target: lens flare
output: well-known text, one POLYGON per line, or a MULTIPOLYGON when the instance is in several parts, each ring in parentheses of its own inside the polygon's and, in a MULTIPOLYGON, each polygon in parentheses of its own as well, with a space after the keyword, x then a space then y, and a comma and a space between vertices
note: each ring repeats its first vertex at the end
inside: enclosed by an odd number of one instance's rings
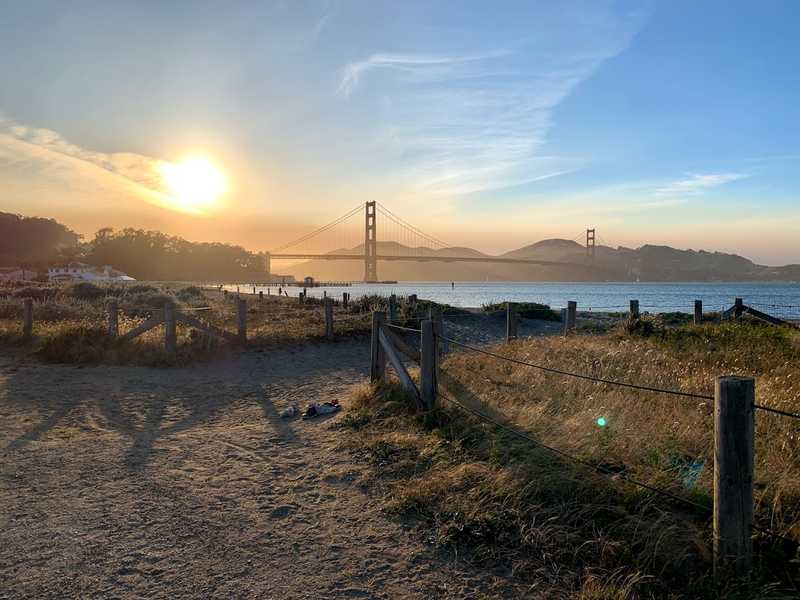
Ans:
POLYGON ((605 427, 607 424, 607 422, 605 418, 603 417, 599 417, 596 421, 597 425, 600 427, 605 427))

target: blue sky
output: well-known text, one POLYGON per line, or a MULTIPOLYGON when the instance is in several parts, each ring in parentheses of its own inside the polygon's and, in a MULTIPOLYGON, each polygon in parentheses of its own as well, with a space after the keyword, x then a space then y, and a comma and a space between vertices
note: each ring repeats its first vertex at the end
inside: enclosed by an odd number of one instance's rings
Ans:
POLYGON ((573 237, 585 227, 594 225, 605 242, 635 246, 646 242, 739 252, 766 263, 800 262, 798 190, 800 85, 798 81, 800 5, 794 2, 331 2, 270 2, 9 3, 0 22, 0 209, 57 217, 86 234, 104 225, 156 227, 197 239, 219 239, 267 250, 313 224, 322 224, 367 199, 377 199, 438 237, 489 251, 503 251, 546 237, 573 237), (156 165, 200 154, 221 167, 230 183, 227 195, 204 215, 175 212, 156 165))

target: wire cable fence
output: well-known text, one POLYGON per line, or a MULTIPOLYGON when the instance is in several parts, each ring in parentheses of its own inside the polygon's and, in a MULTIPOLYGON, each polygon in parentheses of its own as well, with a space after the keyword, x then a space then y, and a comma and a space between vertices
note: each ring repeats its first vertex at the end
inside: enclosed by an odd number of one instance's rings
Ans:
POLYGON ((586 380, 599 383, 657 393, 693 398, 713 401, 715 396, 677 390, 673 390, 638 384, 624 382, 577 373, 524 361, 492 352, 445 336, 436 335, 441 339, 455 346, 511 363, 565 376, 586 380))
POLYGON ((439 390, 439 396, 458 408, 489 424, 493 425, 509 433, 534 445, 575 463, 589 468, 604 475, 616 477, 633 485, 694 508, 699 509, 705 513, 712 513, 712 508, 660 488, 648 484, 625 474, 591 462, 543 443, 521 430, 503 423, 444 394, 439 390))
MULTIPOLYGON (((633 485, 710 514, 713 509, 659 487, 654 486, 615 470, 611 470, 538 441, 528 433, 501 422, 482 412, 467 406, 444 393, 439 389, 438 396, 460 409, 515 436, 562 457, 606 475, 615 477, 633 485)), ((457 347, 502 361, 517 365, 600 384, 604 384, 643 391, 680 397, 714 401, 716 396, 626 382, 583 374, 538 364, 502 355, 443 335, 435 334, 436 338, 457 347)), ((750 528, 754 531, 798 546, 797 541, 756 524, 750 524, 750 528)), ((800 419, 798 414, 754 403, 752 408, 796 419, 800 419)))

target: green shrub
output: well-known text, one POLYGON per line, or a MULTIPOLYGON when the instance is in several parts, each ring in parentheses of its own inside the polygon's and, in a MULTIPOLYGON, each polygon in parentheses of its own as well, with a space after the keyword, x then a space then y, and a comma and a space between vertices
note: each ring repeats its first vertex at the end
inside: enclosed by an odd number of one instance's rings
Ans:
POLYGON ((90 282, 79 282, 71 285, 63 291, 65 294, 74 298, 84 300, 94 300, 105 297, 106 293, 105 289, 90 282))
MULTIPOLYGON (((524 318, 551 321, 561 321, 560 313, 551 309, 550 305, 529 302, 527 303, 516 303, 517 315, 524 318)), ((498 303, 486 303, 481 306, 482 312, 494 316, 498 316, 505 315, 507 302, 498 303)))
POLYGON ((192 285, 185 287, 178 291, 176 295, 178 299, 184 302, 189 302, 199 300, 204 298, 203 292, 201 288, 192 285))

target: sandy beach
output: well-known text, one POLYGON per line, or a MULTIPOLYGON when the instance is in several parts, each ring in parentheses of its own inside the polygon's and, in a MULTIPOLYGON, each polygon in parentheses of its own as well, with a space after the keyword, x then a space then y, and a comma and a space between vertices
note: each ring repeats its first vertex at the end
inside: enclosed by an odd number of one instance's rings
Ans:
POLYGON ((16 362, 8 357, 0 358, 0 406, 2 459, 0 463, 0 597, 9 598, 394 598, 477 597, 495 584, 479 581, 475 573, 429 548, 404 524, 385 515, 355 482, 361 467, 337 447, 343 433, 334 426, 342 413, 331 418, 281 420, 278 412, 291 403, 344 399, 364 378, 368 352, 364 343, 344 342, 265 352, 249 351, 227 361, 179 369, 124 367, 81 368, 16 362))

